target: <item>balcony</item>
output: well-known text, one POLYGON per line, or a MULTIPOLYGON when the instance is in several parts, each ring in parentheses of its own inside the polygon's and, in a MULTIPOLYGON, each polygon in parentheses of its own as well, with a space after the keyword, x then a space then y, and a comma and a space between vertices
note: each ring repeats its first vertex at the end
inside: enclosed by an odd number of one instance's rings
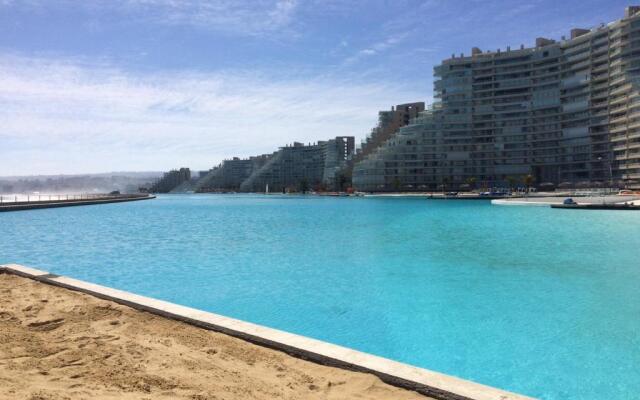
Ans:
POLYGON ((611 96, 615 96, 615 95, 624 93, 632 88, 632 87, 631 83, 627 83, 615 89, 611 90, 610 95, 611 96))
POLYGON ((578 87, 584 85, 588 84, 590 81, 590 76, 588 75, 580 74, 582 75, 571 76, 573 77, 563 79, 561 82, 561 87, 565 89, 578 87))
POLYGON ((582 100, 574 102, 566 103, 562 105, 563 111, 564 112, 574 112, 582 110, 585 110, 589 108, 589 100, 582 100))

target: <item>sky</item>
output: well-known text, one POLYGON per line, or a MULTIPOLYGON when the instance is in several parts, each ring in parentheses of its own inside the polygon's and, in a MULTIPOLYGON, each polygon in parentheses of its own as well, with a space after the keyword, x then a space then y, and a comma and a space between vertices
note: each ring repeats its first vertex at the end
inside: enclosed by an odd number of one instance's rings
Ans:
POLYGON ((469 53, 474 45, 484 50, 530 45, 540 36, 558 39, 574 27, 589 28, 621 18, 628 1, 608 0, 221 0, 0 0, 0 176, 162 170, 185 166, 205 171, 227 158, 269 153, 295 141, 307 143, 344 135, 355 136, 358 143, 377 124, 377 112, 401 103, 432 100, 433 67, 452 54, 469 53))

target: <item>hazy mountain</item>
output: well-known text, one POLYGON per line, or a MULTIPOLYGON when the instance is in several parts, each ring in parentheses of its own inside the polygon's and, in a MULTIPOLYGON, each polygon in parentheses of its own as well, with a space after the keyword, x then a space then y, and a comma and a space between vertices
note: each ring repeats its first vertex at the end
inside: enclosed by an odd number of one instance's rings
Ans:
POLYGON ((61 193, 65 194, 76 193, 102 193, 117 190, 123 193, 137 192, 139 187, 147 187, 161 176, 162 172, 109 172, 107 173, 63 175, 8 176, 0 178, 0 194, 24 194, 35 193, 50 194, 61 193))

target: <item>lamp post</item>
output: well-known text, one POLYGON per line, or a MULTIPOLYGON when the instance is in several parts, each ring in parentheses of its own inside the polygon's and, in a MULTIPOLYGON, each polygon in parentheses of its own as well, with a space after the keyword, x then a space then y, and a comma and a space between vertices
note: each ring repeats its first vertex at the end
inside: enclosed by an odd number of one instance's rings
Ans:
POLYGON ((610 187, 613 187, 613 178, 612 169, 612 165, 610 157, 607 158, 609 169, 610 183, 610 187))
MULTIPOLYGON (((613 184, 612 164, 610 158, 608 155, 607 159, 609 175, 609 189, 611 189, 613 185, 613 184)), ((598 161, 601 162, 604 160, 602 156, 598 157, 598 161)))
MULTIPOLYGON (((608 168, 609 172, 609 190, 610 192, 613 185, 613 181, 612 166, 611 161, 609 157, 607 157, 608 168)), ((598 157, 598 161, 602 163, 603 159, 604 160, 602 156, 598 157)), ((603 204, 605 202, 603 197, 603 204)))
MULTIPOLYGON (((603 158, 601 156, 597 158, 597 159, 601 165, 602 168, 602 162, 603 158)), ((605 204, 604 193, 603 194, 602 204, 605 204)))

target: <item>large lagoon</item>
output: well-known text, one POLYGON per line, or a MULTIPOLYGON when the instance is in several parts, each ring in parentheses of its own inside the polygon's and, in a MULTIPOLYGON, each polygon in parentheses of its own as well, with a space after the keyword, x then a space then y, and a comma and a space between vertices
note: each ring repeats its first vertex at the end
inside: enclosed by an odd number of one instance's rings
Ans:
POLYGON ((543 207, 500 207, 481 201, 445 201, 408 198, 337 198, 243 195, 167 195, 150 201, 5 213, 0 213, 0 264, 14 262, 301 334, 497 387, 545 399, 632 399, 640 392, 640 212, 555 210, 543 207))

